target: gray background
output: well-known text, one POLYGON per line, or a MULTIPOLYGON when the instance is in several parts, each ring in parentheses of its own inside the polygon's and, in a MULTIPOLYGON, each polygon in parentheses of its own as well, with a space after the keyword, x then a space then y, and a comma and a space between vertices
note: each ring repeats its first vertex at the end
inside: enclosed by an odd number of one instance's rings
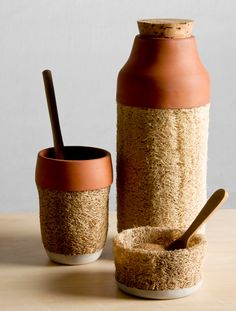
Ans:
MULTIPOLYGON (((194 33, 197 38, 199 53, 212 78, 212 104, 210 114, 209 156, 208 163, 208 193, 219 187, 225 187, 230 192, 230 198, 227 203, 226 207, 235 207, 235 181, 236 171, 235 167, 236 151, 235 137, 236 97, 235 61, 236 57, 236 18, 235 1, 205 0, 180 0, 176 1, 140 0, 83 0, 0 0, 0 102, 1 106, 0 121, 1 126, 0 137, 1 144, 0 161, 0 209, 4 212, 38 211, 38 200, 34 180, 34 171, 37 152, 41 149, 52 145, 50 127, 41 74, 42 69, 50 68, 53 73, 64 140, 66 145, 87 145, 103 147, 111 151, 115 169, 116 123, 116 109, 115 98, 117 73, 128 57, 134 37, 137 33, 136 20, 143 18, 164 17, 191 18, 195 20, 194 33)), ((115 209, 115 182, 112 187, 110 208, 115 209)))

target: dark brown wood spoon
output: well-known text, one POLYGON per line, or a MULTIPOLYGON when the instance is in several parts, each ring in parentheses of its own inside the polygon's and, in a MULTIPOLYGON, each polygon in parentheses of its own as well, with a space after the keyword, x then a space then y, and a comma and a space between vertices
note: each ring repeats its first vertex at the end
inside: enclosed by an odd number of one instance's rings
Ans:
POLYGON ((52 75, 50 70, 44 70, 42 73, 44 82, 45 90, 47 101, 51 125, 53 137, 54 146, 55 154, 56 159, 64 159, 65 157, 64 152, 64 148, 62 136, 60 126, 58 114, 56 100, 53 83, 52 75))

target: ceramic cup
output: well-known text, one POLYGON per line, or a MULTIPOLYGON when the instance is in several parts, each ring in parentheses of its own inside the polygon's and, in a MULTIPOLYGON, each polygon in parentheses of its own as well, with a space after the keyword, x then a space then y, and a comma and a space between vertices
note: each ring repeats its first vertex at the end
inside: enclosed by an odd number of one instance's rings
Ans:
POLYGON ((125 292, 132 295, 152 299, 170 299, 183 297, 191 294, 198 290, 202 284, 202 264, 206 248, 206 241, 203 235, 197 234, 193 236, 187 248, 172 251, 168 251, 164 249, 158 249, 156 244, 167 245, 181 235, 184 231, 178 230, 166 229, 147 226, 124 230, 115 237, 113 243, 113 249, 115 260, 115 264, 116 270, 115 275, 117 284, 120 289, 125 292))
POLYGON ((55 159, 54 148, 44 149, 38 153, 36 168, 36 180, 39 196, 41 233, 44 246, 48 256, 51 260, 59 263, 72 265, 75 264, 83 264, 95 261, 101 254, 106 240, 108 224, 108 208, 109 192, 112 181, 112 165, 110 153, 102 149, 90 147, 68 146, 65 149, 65 160, 55 159))

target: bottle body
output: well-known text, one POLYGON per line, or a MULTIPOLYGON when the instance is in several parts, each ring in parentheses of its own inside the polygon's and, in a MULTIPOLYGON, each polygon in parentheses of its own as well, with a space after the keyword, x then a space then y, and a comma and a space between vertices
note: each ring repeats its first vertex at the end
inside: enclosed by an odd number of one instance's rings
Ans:
POLYGON ((136 36, 130 58, 119 73, 117 87, 117 197, 118 231, 129 228, 146 225, 185 229, 189 225, 205 202, 206 195, 207 150, 210 91, 209 77, 199 58, 194 37, 179 39, 167 39, 144 36, 136 36))

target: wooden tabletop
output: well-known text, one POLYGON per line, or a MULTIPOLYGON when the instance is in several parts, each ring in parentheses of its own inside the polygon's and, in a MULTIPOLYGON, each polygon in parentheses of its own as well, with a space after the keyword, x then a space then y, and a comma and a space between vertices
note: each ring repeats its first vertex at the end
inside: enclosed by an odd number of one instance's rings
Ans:
POLYGON ((221 209, 209 221, 207 225, 208 252, 205 262, 205 275, 203 288, 191 296, 179 299, 162 301, 141 299, 126 295, 117 289, 114 278, 114 266, 111 248, 112 242, 112 237, 116 230, 116 216, 114 212, 110 213, 110 219, 109 234, 106 246, 102 256, 96 263, 80 266, 66 266, 54 264, 48 260, 40 240, 39 220, 37 214, 0 214, 0 310, 6 311, 25 310, 42 311, 79 310, 83 311, 90 310, 98 311, 103 310, 146 310, 150 311, 165 310, 185 310, 214 311, 219 310, 236 311, 236 209, 221 209))

